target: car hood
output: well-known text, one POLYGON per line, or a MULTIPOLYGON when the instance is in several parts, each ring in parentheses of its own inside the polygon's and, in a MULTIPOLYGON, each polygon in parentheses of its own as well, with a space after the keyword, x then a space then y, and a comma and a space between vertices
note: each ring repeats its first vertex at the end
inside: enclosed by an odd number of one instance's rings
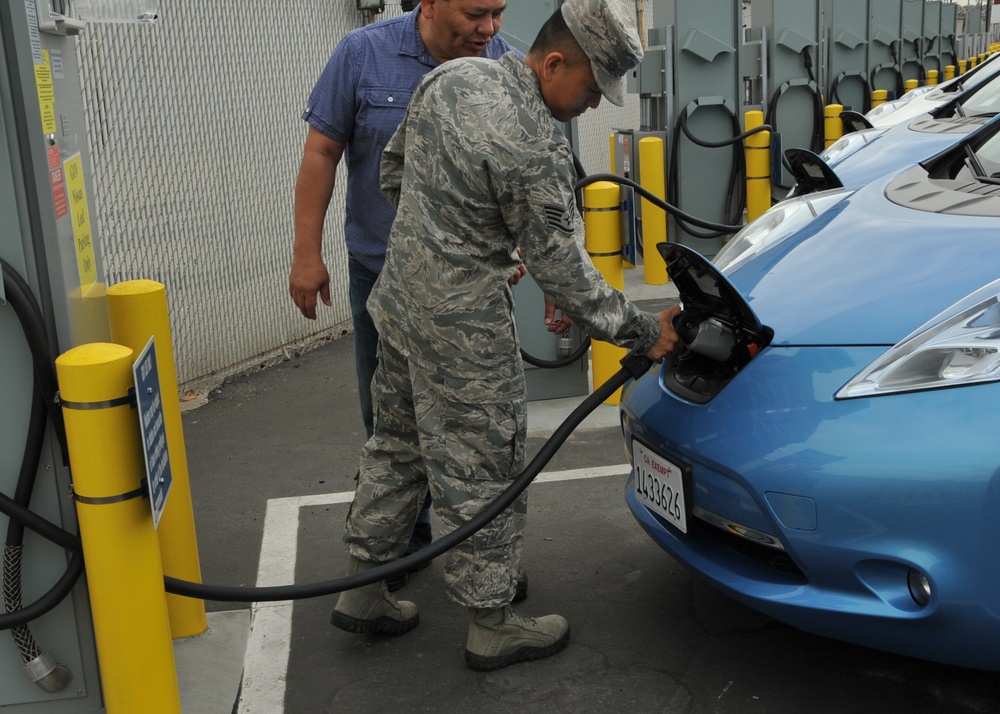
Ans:
POLYGON ((727 272, 728 281, 738 290, 761 322, 773 330, 772 346, 813 345, 892 345, 964 296, 997 278, 997 219, 938 214, 897 205, 884 196, 890 178, 884 178, 854 192, 787 239, 727 272))
POLYGON ((848 135, 843 138, 820 155, 840 180, 844 186, 860 186, 900 169, 914 164, 953 145, 971 132, 994 120, 986 117, 970 117, 942 120, 934 120, 925 114, 916 120, 896 125, 887 129, 872 129, 848 135))

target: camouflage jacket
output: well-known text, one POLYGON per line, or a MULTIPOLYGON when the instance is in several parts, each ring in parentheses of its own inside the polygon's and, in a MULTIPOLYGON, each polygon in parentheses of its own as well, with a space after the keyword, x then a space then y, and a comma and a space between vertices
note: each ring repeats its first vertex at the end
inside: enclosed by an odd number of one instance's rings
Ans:
POLYGON ((574 186, 577 179, 571 147, 543 101, 537 76, 520 58, 510 52, 497 61, 475 58, 450 61, 425 76, 413 96, 406 116, 382 154, 381 189, 397 209, 384 269, 368 305, 381 335, 408 354, 413 352, 431 368, 445 371, 461 380, 482 378, 485 369, 502 381, 505 370, 521 370, 508 281, 519 263, 514 250, 520 246, 527 269, 544 292, 593 337, 647 352, 659 337, 659 322, 654 315, 640 311, 620 291, 608 286, 585 252, 583 222, 576 205, 574 186))

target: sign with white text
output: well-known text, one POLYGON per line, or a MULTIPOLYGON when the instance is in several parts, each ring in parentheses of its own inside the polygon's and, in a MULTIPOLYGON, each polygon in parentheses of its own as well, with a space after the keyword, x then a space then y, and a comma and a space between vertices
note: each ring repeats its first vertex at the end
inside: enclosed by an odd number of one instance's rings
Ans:
POLYGON ((158 525, 172 484, 172 478, 155 349, 154 339, 152 336, 133 365, 133 373, 147 477, 150 502, 155 530, 158 525))

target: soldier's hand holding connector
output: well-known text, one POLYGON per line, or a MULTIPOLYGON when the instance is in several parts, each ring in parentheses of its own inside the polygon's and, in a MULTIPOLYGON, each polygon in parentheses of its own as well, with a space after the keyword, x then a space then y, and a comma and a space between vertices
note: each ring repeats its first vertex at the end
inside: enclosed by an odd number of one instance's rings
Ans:
POLYGON ((657 317, 660 323, 660 335, 658 340, 654 346, 647 352, 647 357, 654 360, 660 360, 675 350, 682 341, 673 326, 673 320, 681 311, 680 305, 676 305, 664 311, 657 313, 657 317))

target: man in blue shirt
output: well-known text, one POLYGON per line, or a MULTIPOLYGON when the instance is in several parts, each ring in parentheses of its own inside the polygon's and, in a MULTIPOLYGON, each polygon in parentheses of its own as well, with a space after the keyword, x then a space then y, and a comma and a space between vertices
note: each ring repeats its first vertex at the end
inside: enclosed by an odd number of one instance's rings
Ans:
MULTIPOLYGON (((302 118, 310 125, 295 188, 295 237, 289 283, 290 296, 305 317, 316 320, 317 297, 330 307, 330 277, 322 255, 322 230, 341 160, 345 155, 348 168, 344 231, 349 254, 349 292, 355 336, 355 355, 361 411, 368 439, 373 433, 371 382, 377 363, 378 334, 365 305, 375 281, 382 269, 388 236, 396 212, 379 188, 379 170, 382 151, 403 117, 412 94, 420 79, 435 66, 459 57, 483 56, 494 59, 513 49, 498 33, 507 0, 423 0, 409 14, 384 20, 348 33, 339 43, 314 88, 302 118)), ((407 554, 414 552, 431 541, 429 497, 425 500, 407 554)), ((518 599, 526 594, 526 577, 520 576, 518 599)), ((406 581, 389 583, 400 588, 406 581)))

